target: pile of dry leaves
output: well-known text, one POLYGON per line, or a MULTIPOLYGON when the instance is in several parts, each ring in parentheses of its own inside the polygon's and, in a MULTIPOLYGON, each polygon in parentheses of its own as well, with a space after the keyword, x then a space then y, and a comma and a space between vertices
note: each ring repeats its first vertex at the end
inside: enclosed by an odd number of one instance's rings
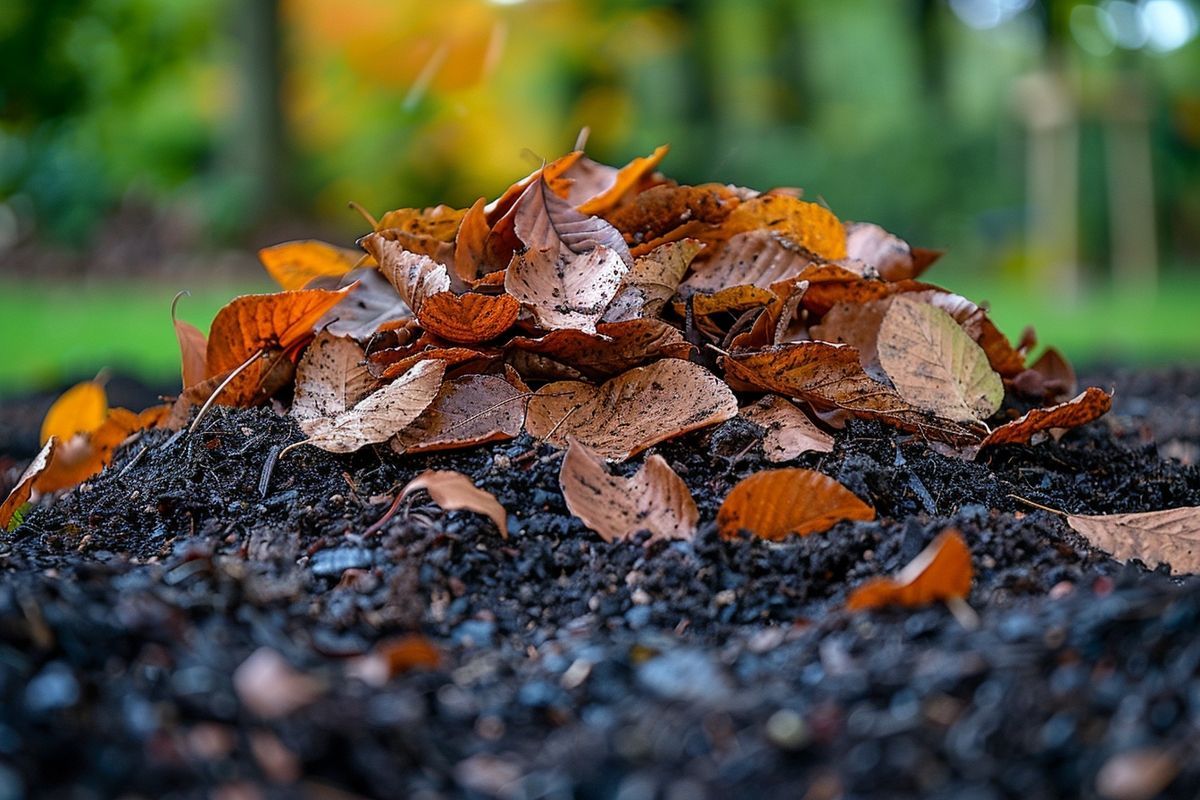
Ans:
MULTIPOLYGON (((102 470, 117 445, 147 426, 195 429, 212 403, 246 407, 275 401, 293 417, 305 437, 279 455, 307 446, 342 453, 385 443, 396 455, 461 448, 528 434, 565 450, 559 479, 569 509, 607 541, 648 530, 653 538, 688 538, 700 516, 686 485, 663 458, 651 454, 630 478, 610 468, 665 440, 739 416, 762 428, 764 447, 772 462, 833 448, 832 432, 852 417, 880 420, 957 457, 972 458, 999 444, 1024 444, 1094 420, 1110 409, 1111 396, 1094 387, 1077 395, 1072 369, 1053 348, 1028 364, 1033 335, 1013 345, 974 302, 919 279, 939 253, 914 247, 872 223, 845 223, 792 188, 764 192, 724 185, 682 186, 656 171, 666 147, 619 169, 597 163, 578 150, 545 165, 489 203, 482 198, 469 208, 400 209, 383 215, 353 251, 314 241, 291 242, 261 251, 262 263, 284 291, 236 298, 217 314, 207 337, 186 322, 174 322, 182 353, 183 391, 173 402, 139 414, 107 408, 102 388, 92 382, 75 388, 58 402, 43 426, 45 446, 0 511, 0 526, 14 527, 31 496, 72 486, 102 470)), ((875 510, 837 482, 814 471, 785 467, 752 475, 731 490, 716 518, 722 535, 735 539, 745 531, 769 539, 823 532, 840 520, 871 520, 875 510)), ((970 554, 958 533, 947 532, 897 581, 862 588, 852 607, 964 596, 970 586, 970 554), (931 589, 913 589, 914 579, 941 574, 931 589)), ((424 488, 441 505, 488 512, 505 535, 503 508, 457 473, 426 473, 400 494, 424 488)), ((1072 523, 1120 557, 1154 557, 1179 544, 1178 511, 1159 537, 1142 536, 1139 552, 1122 552, 1112 527, 1147 525, 1146 519, 1072 523)))

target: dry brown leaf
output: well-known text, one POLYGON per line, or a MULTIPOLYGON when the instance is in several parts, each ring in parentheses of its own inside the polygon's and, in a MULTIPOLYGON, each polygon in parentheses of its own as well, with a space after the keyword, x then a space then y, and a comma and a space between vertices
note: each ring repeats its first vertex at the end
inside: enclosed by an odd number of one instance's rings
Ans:
POLYGON ((1075 428, 1098 419, 1110 410, 1113 396, 1096 387, 1090 387, 1070 400, 1048 408, 1035 408, 1018 419, 995 428, 980 444, 980 448, 1003 444, 1018 444, 1029 443, 1036 433, 1049 430, 1075 428))
POLYGON ((43 419, 40 435, 40 443, 44 445, 52 437, 56 437, 62 442, 68 441, 78 434, 87 434, 98 428, 105 420, 109 410, 106 393, 102 383, 97 381, 86 381, 77 384, 60 395, 48 409, 43 419))
POLYGON ((461 222, 467 211, 463 209, 457 209, 444 205, 440 205, 423 209, 407 208, 386 212, 379 220, 375 231, 393 230, 406 234, 424 237, 448 243, 453 241, 461 222))
POLYGON ((651 455, 637 472, 629 478, 611 474, 603 458, 572 437, 561 465, 559 482, 568 510, 608 542, 623 540, 642 530, 650 531, 650 541, 662 539, 689 539, 694 536, 699 519, 698 509, 686 485, 661 456, 651 455))
POLYGON ((846 232, 840 221, 827 209, 817 204, 804 201, 792 196, 779 194, 773 195, 767 194, 752 198, 738 205, 721 225, 714 238, 726 239, 740 233, 758 230, 774 233, 826 260, 846 258, 846 232))
POLYGON ((232 369, 188 387, 179 395, 161 427, 177 430, 186 424, 193 408, 202 405, 220 388, 220 393, 214 402, 223 405, 238 407, 251 407, 264 402, 286 387, 292 384, 295 372, 295 365, 286 351, 273 347, 264 351, 241 371, 235 375, 232 369))
POLYGON ((740 410, 740 415, 752 423, 764 429, 763 448, 767 460, 776 463, 791 460, 806 452, 832 452, 835 439, 815 425, 806 414, 789 401, 777 395, 768 395, 751 405, 740 410))
POLYGON ((740 202, 740 198, 726 186, 714 184, 697 186, 658 186, 638 194, 627 204, 607 214, 606 218, 624 234, 626 241, 645 252, 670 241, 677 241, 695 233, 708 231, 712 226, 722 223, 740 202))
POLYGON ((560 447, 566 447, 568 436, 573 436, 609 460, 624 460, 661 441, 729 419, 737 414, 736 398, 725 383, 699 365, 679 359, 665 359, 627 371, 598 386, 576 381, 563 381, 545 385, 530 399, 525 428, 532 435, 560 447))
POLYGON ((10 531, 18 524, 21 518, 18 513, 30 500, 36 481, 46 469, 51 461, 58 442, 57 438, 53 436, 44 443, 42 448, 22 474, 5 499, 0 505, 0 532, 10 531))
POLYGON ((544 181, 539 179, 528 188, 515 208, 514 231, 529 251, 549 251, 555 263, 571 261, 573 257, 582 256, 600 247, 604 247, 616 254, 629 269, 633 266, 633 260, 622 234, 604 219, 579 212, 550 189, 544 181))
POLYGON ((820 323, 809 327, 809 333, 814 340, 849 344, 858 351, 861 365, 866 373, 875 380, 886 381, 887 376, 879 362, 877 346, 880 326, 891 303, 891 297, 860 303, 837 303, 821 319, 820 323))
POLYGON ((627 265, 615 251, 599 245, 579 257, 555 249, 529 250, 510 264, 505 280, 505 290, 530 311, 539 327, 548 330, 571 328, 594 333, 596 324, 617 292, 628 269, 627 265))
POLYGON ((880 326, 878 337, 878 354, 880 363, 901 397, 913 405, 947 419, 959 422, 987 419, 998 410, 1003 400, 1004 388, 1000 376, 992 370, 986 354, 947 312, 900 294, 893 298, 880 326))
POLYGON ((610 303, 602 318, 604 322, 617 322, 639 318, 653 318, 659 315, 667 302, 675 294, 680 282, 693 260, 704 246, 692 238, 663 245, 636 259, 633 267, 625 276, 616 296, 610 303))
MULTIPOLYGON (((849 222, 845 224, 847 236, 847 257, 872 266, 880 277, 887 281, 895 281, 915 279, 936 260, 936 256, 922 258, 919 263, 907 242, 873 223, 849 222)), ((922 251, 929 254, 934 251, 922 251)))
POLYGON ((180 292, 171 304, 171 316, 181 355, 181 366, 182 388, 185 389, 204 380, 207 375, 206 355, 207 347, 207 340, 204 334, 192 324, 179 320, 176 315, 176 310, 179 299, 186 293, 180 292))
POLYGON ((211 325, 206 356, 207 374, 210 378, 231 372, 249 360, 255 353, 276 347, 290 354, 306 343, 312 337, 316 323, 332 308, 348 295, 353 287, 334 291, 317 289, 287 291, 271 294, 237 297, 219 311, 211 325))
POLYGON ((435 359, 445 361, 448 368, 475 361, 483 363, 494 361, 500 357, 500 351, 486 348, 456 346, 428 332, 422 332, 416 324, 400 328, 382 331, 370 340, 366 348, 367 368, 372 375, 379 378, 390 379, 404 373, 415 364, 425 360, 435 359))
POLYGON ((522 432, 529 393, 527 388, 515 386, 507 379, 494 375, 469 375, 446 382, 432 403, 421 415, 392 438, 391 445, 396 452, 403 453, 456 449, 494 441, 512 439, 522 432))
POLYGON ((1147 566, 1154 567, 1161 563, 1167 564, 1173 573, 1200 573, 1200 507, 1182 507, 1150 512, 1103 515, 1067 515, 1067 523, 1093 546, 1106 552, 1122 563, 1134 559, 1142 560, 1147 566))
POLYGON ((970 429, 952 421, 938 418, 907 403, 891 387, 873 380, 862 370, 857 351, 852 347, 824 342, 807 341, 768 347, 751 352, 732 354, 724 359, 725 372, 734 383, 803 400, 819 411, 841 409, 863 418, 878 419, 901 429, 920 433, 929 438, 956 444, 978 443, 979 436, 970 429))
POLYGON ((153 406, 138 414, 122 408, 111 408, 103 422, 91 432, 78 434, 67 440, 59 440, 48 465, 35 479, 34 488, 40 492, 48 492, 73 487, 99 473, 110 463, 115 449, 136 432, 158 424, 168 411, 168 406, 153 406))
POLYGON ((965 599, 969 595, 973 574, 970 551, 961 533, 953 528, 943 532, 893 578, 887 577, 873 579, 856 588, 847 599, 847 608, 852 611, 878 608, 886 606, 917 607, 941 601, 965 599))
POLYGON ((409 308, 416 312, 427 299, 434 295, 450 291, 451 279, 446 265, 425 254, 406 249, 401 242, 395 241, 376 233, 366 236, 362 241, 364 248, 375 257, 379 264, 379 271, 391 284, 409 308))
POLYGON ((298 364, 295 381, 295 394, 290 413, 297 421, 335 417, 353 407, 378 388, 378 382, 366 371, 364 350, 354 341, 324 332, 317 336, 309 346, 298 364))
POLYGON ((709 316, 721 313, 731 313, 738 314, 752 309, 771 305, 778 298, 771 290, 747 285, 727 287, 714 293, 695 293, 685 300, 677 300, 673 302, 673 309, 680 317, 685 315, 688 301, 692 303, 692 311, 697 316, 709 316))
POLYGON ((577 149, 535 170, 529 175, 513 184, 496 200, 485 207, 488 223, 495 227, 503 217, 509 214, 530 185, 539 180, 544 180, 553 191, 561 197, 565 197, 571 186, 564 176, 583 155, 583 151, 577 149))
POLYGON ((553 331, 540 338, 514 337, 508 344, 509 349, 539 354, 555 363, 550 367, 565 366, 582 376, 604 379, 659 358, 687 358, 692 351, 692 345, 685 341, 679 330, 665 322, 655 319, 632 319, 620 322, 600 323, 593 334, 571 328, 553 331))
POLYGON ((365 257, 361 251, 338 247, 317 240, 304 240, 284 243, 261 249, 258 254, 261 262, 270 276, 285 290, 303 289, 313 280, 319 278, 338 278, 356 267, 365 257))
POLYGON ((790 534, 804 535, 823 532, 843 520, 871 520, 875 518, 875 510, 834 479, 812 470, 797 468, 783 468, 762 471, 745 478, 733 487, 718 510, 717 521, 720 536, 730 539, 736 539, 744 529, 758 537, 773 541, 780 541, 790 534))
MULTIPOLYGON (((635 191, 638 187, 657 167, 666 155, 669 149, 668 145, 661 145, 649 156, 636 158, 624 167, 614 172, 611 184, 601 191, 582 201, 574 199, 568 194, 568 200, 578 206, 578 210, 585 214, 599 215, 607 213, 617 206, 629 194, 635 191)), ((569 170, 564 177, 572 178, 569 170)))
POLYGON ((454 240, 454 270, 458 277, 470 285, 480 277, 480 268, 483 264, 487 239, 491 229, 488 223, 485 208, 485 200, 481 197, 471 207, 463 217, 454 240))
POLYGON ((1025 396, 1047 402, 1059 402, 1078 393, 1078 385, 1075 373, 1069 362, 1057 349, 1049 347, 1028 368, 1012 378, 1011 383, 1015 390, 1025 396))
POLYGON ((394 381, 385 385, 350 408, 333 416, 299 420, 299 426, 308 438, 288 448, 308 444, 330 452, 341 453, 352 452, 368 445, 386 441, 414 420, 430 405, 440 389, 445 371, 445 362, 433 360, 418 363, 394 381))
POLYGON ((413 478, 401 491, 400 497, 404 498, 419 490, 426 490, 433 501, 444 510, 466 510, 486 516, 494 522, 504 539, 508 539, 507 512, 491 493, 477 488, 468 476, 458 472, 449 470, 442 471, 428 470, 413 478))
POLYGON ((733 286, 748 285, 766 289, 778 282, 797 276, 814 262, 815 256, 787 239, 770 231, 754 230, 733 235, 725 241, 713 246, 697 260, 693 267, 693 274, 686 279, 680 289, 684 295, 696 292, 715 292, 733 286))

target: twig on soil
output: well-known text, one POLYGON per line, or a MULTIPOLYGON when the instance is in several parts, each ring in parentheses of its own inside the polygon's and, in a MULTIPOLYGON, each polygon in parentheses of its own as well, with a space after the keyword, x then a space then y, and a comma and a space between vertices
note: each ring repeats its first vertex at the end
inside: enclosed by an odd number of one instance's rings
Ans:
POLYGON ((258 358, 263 354, 264 350, 260 348, 223 380, 205 402, 198 413, 192 424, 188 429, 188 436, 194 435, 200 423, 214 403, 217 397, 243 372, 258 358))
POLYGON ((277 445, 272 445, 268 452, 263 466, 258 485, 258 490, 261 498, 265 498, 267 494, 272 474, 280 454, 280 447, 277 445))
MULTIPOLYGON (((383 528, 392 518, 396 513, 405 497, 403 491, 398 489, 396 497, 388 509, 380 519, 367 528, 362 535, 364 539, 369 537, 383 528)), ((409 498, 414 497, 410 493, 409 498)))
POLYGON ((1015 494, 1010 494, 1007 496, 1031 507, 1065 517, 1068 516, 1067 512, 1050 507, 1036 502, 1015 494))
POLYGON ((135 456, 122 468, 118 474, 118 478, 123 477, 132 467, 138 463, 148 450, 147 446, 143 445, 135 456))

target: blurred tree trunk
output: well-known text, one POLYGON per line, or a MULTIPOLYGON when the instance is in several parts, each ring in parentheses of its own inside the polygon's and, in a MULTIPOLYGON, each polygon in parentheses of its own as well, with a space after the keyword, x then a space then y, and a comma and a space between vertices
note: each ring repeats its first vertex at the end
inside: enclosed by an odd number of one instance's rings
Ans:
POLYGON ((1158 253, 1155 223, 1156 218, 1147 90, 1141 76, 1130 71, 1118 75, 1108 107, 1105 134, 1113 275, 1117 285, 1122 291, 1151 294, 1156 290, 1158 253))
POLYGON ((279 0, 239 0, 232 5, 238 44, 239 112, 231 161, 246 186, 246 228, 280 213, 286 207, 289 193, 286 181, 287 140, 282 101, 283 57, 279 0))

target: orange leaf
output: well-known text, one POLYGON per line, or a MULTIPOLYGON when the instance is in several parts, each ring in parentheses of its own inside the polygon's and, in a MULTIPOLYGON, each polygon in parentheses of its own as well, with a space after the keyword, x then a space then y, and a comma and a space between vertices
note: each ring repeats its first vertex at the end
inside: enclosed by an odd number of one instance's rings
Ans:
POLYGON ((783 468, 759 472, 744 479, 732 488, 718 511, 717 522, 720 535, 726 538, 736 538, 741 530, 747 530, 759 537, 773 541, 780 541, 790 534, 804 535, 823 532, 842 520, 870 521, 875 518, 875 510, 834 479, 812 470, 797 468, 783 468))
POLYGON ((365 257, 362 252, 338 247, 316 240, 303 240, 279 244, 259 250, 259 259, 271 277, 285 290, 304 289, 311 280, 321 277, 340 277, 355 267, 365 257))
POLYGON ((615 207, 649 175, 654 171, 670 149, 667 145, 661 145, 650 156, 636 158, 616 173, 614 180, 611 186, 578 206, 578 210, 584 214, 601 215, 615 207))
POLYGON ((503 538, 508 539, 507 512, 491 493, 477 488, 468 476, 452 470, 439 471, 428 470, 413 478, 402 490, 400 496, 402 498, 422 489, 428 492, 432 500, 444 510, 467 510, 487 516, 495 523, 503 538))
POLYGON ((607 542, 625 539, 642 530, 650 531, 650 541, 662 539, 689 539, 693 537, 699 520, 699 511, 686 485, 661 456, 652 454, 637 472, 629 478, 611 474, 603 458, 572 437, 559 472, 559 483, 568 509, 607 542))
POLYGON ((53 436, 64 442, 79 434, 87 434, 98 428, 104 421, 108 414, 107 396, 103 385, 96 381, 85 381, 74 386, 58 397, 48 410, 42 422, 40 443, 44 445, 53 436))
POLYGON ((1027 443, 1039 432, 1058 428, 1065 429, 1078 427, 1098 419, 1111 409, 1112 396, 1097 387, 1090 387, 1069 401, 1045 409, 1035 408, 1018 419, 995 428, 980 444, 980 448, 1003 444, 1027 443))
POLYGON ((846 232, 840 221, 827 209, 817 204, 800 200, 790 195, 768 195, 755 197, 738 205, 713 235, 713 239, 726 239, 740 233, 758 230, 772 232, 825 259, 834 260, 846 257, 846 232))
POLYGON ((454 268, 459 278, 470 284, 479 277, 480 268, 483 263, 487 239, 490 229, 484 207, 485 200, 481 197, 464 215, 455 237, 454 246, 454 268))
POLYGON ((207 376, 211 378, 236 369, 258 351, 275 347, 291 352, 307 342, 314 335, 314 324, 353 290, 353 285, 337 291, 316 289, 287 291, 271 294, 242 296, 235 299, 220 310, 212 323, 207 350, 207 376))
MULTIPOLYGON (((714 293, 697 293, 690 296, 694 315, 709 316, 724 312, 739 313, 755 308, 770 305, 777 298, 770 290, 748 285, 729 286, 714 293)), ((676 300, 673 304, 674 311, 682 317, 686 311, 687 303, 683 300, 676 300)))
POLYGON ((487 222, 495 228, 499 220, 509 214, 521 196, 531 184, 541 179, 553 188, 561 178, 583 155, 582 151, 576 150, 549 163, 533 172, 525 178, 513 184, 496 200, 485 207, 487 222))
POLYGON ((0 505, 0 532, 10 530, 14 515, 30 500, 36 481, 47 468, 51 460, 58 441, 57 437, 51 437, 22 474, 4 501, 0 505))
POLYGON ((627 204, 606 215, 607 219, 622 232, 629 243, 646 252, 667 241, 674 241, 699 232, 708 231, 712 226, 723 222, 740 203, 740 198, 725 185, 707 184, 699 186, 659 186, 638 194, 627 204))
POLYGON ((34 486, 38 491, 46 492, 73 487, 102 471, 111 461, 114 450, 134 433, 157 424, 167 412, 168 406, 153 406, 138 414, 122 408, 112 408, 102 423, 90 433, 77 435, 68 440, 59 442, 47 467, 36 479, 34 486))
POLYGON ((466 212, 446 205, 439 205, 434 207, 422 209, 406 208, 387 212, 379 219, 376 231, 394 230, 401 233, 424 237, 443 242, 452 242, 466 212))
POLYGON ((181 354, 181 365, 182 387, 185 389, 204 380, 207 374, 206 354, 207 348, 207 340, 203 332, 188 322, 172 319, 181 354))
POLYGON ((876 578, 856 588, 847 599, 847 608, 853 611, 887 606, 918 607, 940 601, 965 599, 969 593, 973 577, 970 551, 961 533, 953 528, 941 534, 911 562, 893 578, 876 578))
POLYGON ((516 321, 520 311, 520 301, 509 295, 487 295, 476 293, 456 295, 451 292, 440 292, 426 298, 417 313, 417 318, 421 325, 431 332, 451 342, 466 344, 475 344, 495 338, 509 329, 516 321))

